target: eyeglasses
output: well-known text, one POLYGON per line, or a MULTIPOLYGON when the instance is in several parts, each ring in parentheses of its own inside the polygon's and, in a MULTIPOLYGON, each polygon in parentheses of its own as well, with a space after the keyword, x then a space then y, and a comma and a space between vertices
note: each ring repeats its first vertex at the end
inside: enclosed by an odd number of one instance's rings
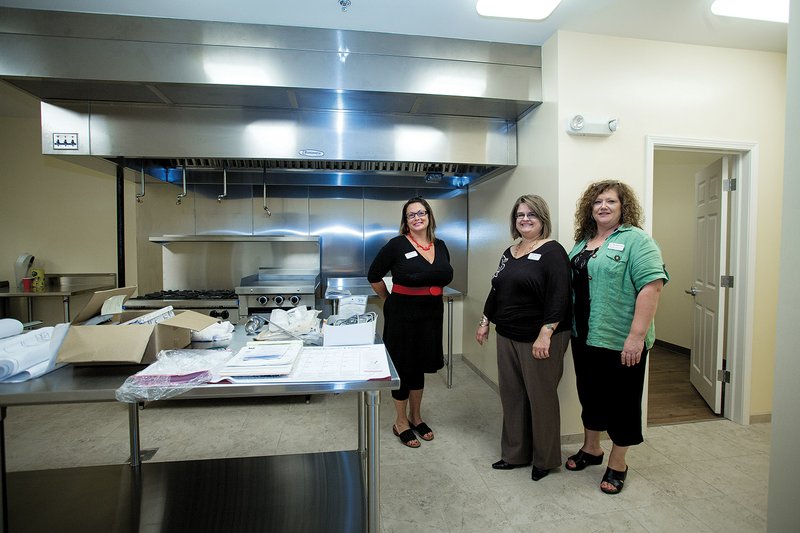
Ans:
POLYGON ((417 212, 410 212, 406 214, 406 218, 407 220, 411 220, 418 217, 421 218, 427 216, 428 212, 424 210, 421 210, 417 212))
POLYGON ((518 213, 516 214, 516 218, 517 220, 521 220, 526 219, 533 220, 538 218, 535 214, 531 212, 532 213, 518 213))

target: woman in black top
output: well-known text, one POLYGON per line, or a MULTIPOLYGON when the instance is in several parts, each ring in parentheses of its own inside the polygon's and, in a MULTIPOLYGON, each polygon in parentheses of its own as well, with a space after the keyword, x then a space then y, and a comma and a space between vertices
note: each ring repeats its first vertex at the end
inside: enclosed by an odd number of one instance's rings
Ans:
POLYGON ((402 210, 399 236, 393 238, 379 251, 368 270, 368 280, 379 297, 385 301, 383 310, 384 320, 383 341, 401 379, 400 389, 391 391, 397 411, 393 432, 407 447, 420 447, 415 432, 425 441, 433 440, 434 433, 421 418, 421 408, 425 373, 434 373, 443 367, 442 328, 443 310, 442 291, 452 281, 453 275, 448 248, 443 241, 435 237, 435 218, 428 202, 416 196, 405 203, 402 210), (392 290, 391 295, 382 279, 390 270, 392 274, 392 290))
POLYGON ((496 324, 499 386, 503 413, 503 426, 501 442, 501 459, 493 464, 492 468, 505 470, 533 464, 531 477, 536 482, 561 464, 560 445, 560 413, 557 389, 563 370, 563 359, 570 337, 570 279, 569 260, 564 249, 558 242, 549 239, 551 224, 549 209, 545 201, 537 195, 526 195, 517 199, 510 214, 511 238, 520 238, 519 242, 505 250, 492 280, 492 287, 484 307, 484 314, 476 332, 476 341, 482 345, 488 338, 490 321, 496 324))

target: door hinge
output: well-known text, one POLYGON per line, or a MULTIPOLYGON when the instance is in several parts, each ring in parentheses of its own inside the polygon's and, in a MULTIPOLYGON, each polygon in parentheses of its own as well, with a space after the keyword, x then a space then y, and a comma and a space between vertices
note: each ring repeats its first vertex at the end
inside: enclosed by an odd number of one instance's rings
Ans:
POLYGON ((735 178, 732 178, 728 179, 724 179, 723 182, 723 191, 725 192, 729 192, 736 191, 737 185, 737 179, 735 178))
POLYGON ((718 369, 717 376, 717 381, 718 381, 725 383, 731 383, 731 374, 729 370, 722 369, 718 369))
POLYGON ((722 275, 720 279, 720 287, 725 288, 733 288, 734 286, 734 276, 730 275, 722 275))

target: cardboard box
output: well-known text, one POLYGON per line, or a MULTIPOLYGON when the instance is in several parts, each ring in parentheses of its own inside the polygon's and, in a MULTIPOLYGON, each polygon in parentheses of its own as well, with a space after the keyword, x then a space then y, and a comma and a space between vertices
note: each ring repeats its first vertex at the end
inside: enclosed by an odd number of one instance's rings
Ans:
MULTIPOLYGON (((191 341, 191 332, 201 330, 217 322, 215 318, 191 311, 176 312, 176 316, 156 324, 134 325, 98 325, 84 326, 80 324, 99 314, 104 302, 113 296, 122 295, 131 296, 137 287, 126 287, 96 292, 84 308, 73 321, 58 353, 57 362, 62 363, 79 363, 83 364, 102 363, 139 363, 148 364, 155 361, 155 357, 160 350, 185 348, 191 341)), ((114 321, 123 322, 147 313, 148 311, 127 311, 114 315, 114 321)))
POLYGON ((331 325, 338 317, 332 314, 327 320, 323 328, 323 346, 356 345, 373 344, 375 340, 376 325, 377 321, 349 325, 335 326, 331 325))

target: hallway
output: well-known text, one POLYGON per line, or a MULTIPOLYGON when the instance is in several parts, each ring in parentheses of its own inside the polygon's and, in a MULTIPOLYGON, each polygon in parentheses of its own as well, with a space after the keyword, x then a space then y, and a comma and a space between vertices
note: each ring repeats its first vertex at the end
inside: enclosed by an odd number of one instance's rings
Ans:
POLYGON ((662 346, 656 345, 649 351, 649 372, 647 414, 648 418, 647 423, 649 427, 681 423, 716 419, 721 417, 716 415, 689 381, 690 355, 676 352, 662 346))

